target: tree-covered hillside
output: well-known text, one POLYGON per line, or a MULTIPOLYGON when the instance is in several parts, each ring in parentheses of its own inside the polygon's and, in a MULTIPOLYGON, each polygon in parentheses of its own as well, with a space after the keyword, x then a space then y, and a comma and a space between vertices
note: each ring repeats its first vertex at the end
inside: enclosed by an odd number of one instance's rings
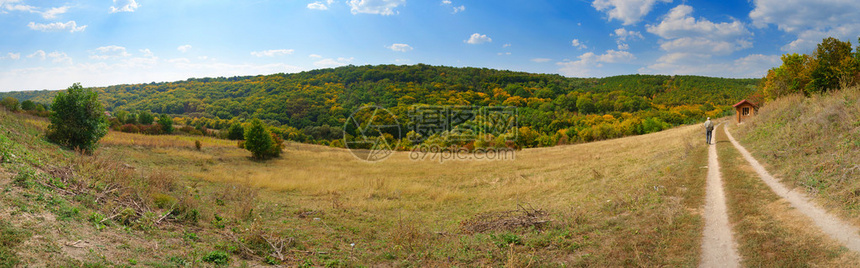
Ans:
MULTIPOLYGON (((225 78, 204 78, 173 82, 109 86, 95 89, 109 111, 146 111, 186 118, 186 123, 221 129, 236 121, 259 118, 292 134, 291 138, 303 141, 331 141, 337 139, 342 125, 354 110, 369 104, 389 108, 405 126, 409 123, 408 109, 415 104, 475 106, 518 106, 518 124, 527 134, 534 132, 535 139, 521 141, 521 146, 549 145, 564 142, 586 141, 653 132, 673 125, 701 121, 706 116, 719 115, 732 104, 754 92, 760 79, 731 79, 690 76, 631 75, 602 78, 567 78, 559 75, 539 74, 476 68, 458 68, 418 64, 410 66, 381 65, 377 66, 350 66, 297 73, 225 78)), ((3 93, 18 99, 46 103, 53 98, 53 91, 3 93)))

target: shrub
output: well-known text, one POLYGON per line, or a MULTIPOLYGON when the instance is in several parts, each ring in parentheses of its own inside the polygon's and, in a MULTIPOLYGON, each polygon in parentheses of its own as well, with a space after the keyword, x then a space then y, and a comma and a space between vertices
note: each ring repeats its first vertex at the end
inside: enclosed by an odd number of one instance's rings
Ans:
POLYGON ((163 133, 170 134, 173 132, 173 120, 170 116, 163 114, 159 116, 157 123, 161 126, 163 133))
POLYGON ((227 132, 227 138, 231 140, 243 140, 244 138, 244 134, 245 130, 239 122, 234 122, 229 128, 227 132))
POLYGON ((18 100, 13 97, 7 97, 0 101, 0 102, 6 109, 13 112, 18 111, 19 107, 19 103, 18 100))
POLYGON ((96 147, 98 140, 105 136, 107 132, 108 123, 104 115, 104 110, 101 104, 98 100, 98 94, 90 89, 84 89, 79 83, 75 83, 64 92, 58 93, 54 100, 52 107, 52 112, 50 118, 51 123, 48 127, 47 134, 47 138, 56 143, 69 148, 80 148, 86 152, 90 152, 96 147))
POLYGON ((212 251, 208 253, 204 256, 202 257, 202 261, 215 264, 218 265, 225 265, 229 263, 229 258, 227 253, 223 251, 219 251, 215 250, 217 251, 212 251))
POLYGON ((195 146, 196 150, 200 151, 202 148, 202 144, 200 140, 195 140, 195 146))
POLYGON ((26 100, 20 103, 20 105, 22 110, 27 111, 31 111, 36 109, 36 103, 31 100, 26 100))
POLYGON ((273 138, 273 135, 259 119, 254 119, 251 123, 249 127, 245 129, 245 137, 244 148, 252 153, 254 158, 259 159, 265 159, 279 156, 281 151, 281 144, 282 140, 273 138))
POLYGON ((137 125, 133 124, 124 124, 126 125, 122 125, 120 129, 122 132, 131 133, 139 133, 140 131, 140 130, 137 125))
POLYGON ((138 120, 140 124, 147 125, 151 125, 154 121, 154 117, 151 112, 147 111, 140 111, 138 115, 138 120))

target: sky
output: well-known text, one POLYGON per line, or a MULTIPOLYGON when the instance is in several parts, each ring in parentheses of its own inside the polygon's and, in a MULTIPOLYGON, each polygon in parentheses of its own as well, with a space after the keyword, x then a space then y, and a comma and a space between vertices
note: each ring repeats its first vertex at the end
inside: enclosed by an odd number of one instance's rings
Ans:
POLYGON ((602 77, 627 74, 672 74, 743 78, 761 78, 769 69, 781 65, 780 56, 787 53, 811 53, 823 38, 832 36, 856 45, 860 34, 860 0, 727 0, 723 1, 671 0, 532 0, 520 1, 492 0, 252 0, 236 1, 214 0, 112 0, 88 1, 0 0, 0 91, 63 89, 79 81, 85 87, 184 80, 190 78, 290 73, 348 65, 417 64, 488 68, 539 73, 559 74, 570 77, 602 77))

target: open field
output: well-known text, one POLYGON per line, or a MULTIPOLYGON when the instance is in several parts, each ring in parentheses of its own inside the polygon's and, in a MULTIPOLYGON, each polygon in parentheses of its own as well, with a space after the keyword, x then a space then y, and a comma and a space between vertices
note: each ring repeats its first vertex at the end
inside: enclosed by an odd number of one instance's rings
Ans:
MULTIPOLYGON (((110 133, 94 156, 70 156, 67 165, 94 179, 99 172, 93 166, 118 167, 116 173, 138 178, 127 182, 140 187, 156 219, 173 211, 170 206, 159 206, 158 200, 175 198, 198 213, 193 222, 177 218, 144 228, 142 219, 136 224, 123 224, 116 219, 92 221, 112 214, 86 202, 81 195, 67 196, 70 201, 58 205, 49 201, 63 196, 41 185, 16 190, 8 180, 0 180, 9 193, 2 202, 19 205, 8 208, 2 215, 48 220, 33 221, 29 224, 41 226, 15 248, 24 263, 35 263, 39 260, 76 261, 109 265, 133 262, 159 264, 205 262, 224 252, 232 264, 271 262, 292 265, 399 265, 441 266, 474 265, 542 266, 582 265, 692 266, 697 263, 701 226, 700 212, 706 163, 705 146, 700 143, 698 125, 639 136, 584 144, 517 151, 513 161, 413 161, 403 151, 380 163, 361 162, 342 149, 290 143, 281 158, 263 162, 252 161, 248 152, 237 148, 230 141, 204 140, 202 152, 195 150, 186 137, 110 133)), ((52 145, 36 140, 28 147, 39 152, 57 150, 52 145)), ((18 120, 35 134, 41 125, 18 120)), ((25 221, 14 223, 12 228, 30 229, 25 221)))

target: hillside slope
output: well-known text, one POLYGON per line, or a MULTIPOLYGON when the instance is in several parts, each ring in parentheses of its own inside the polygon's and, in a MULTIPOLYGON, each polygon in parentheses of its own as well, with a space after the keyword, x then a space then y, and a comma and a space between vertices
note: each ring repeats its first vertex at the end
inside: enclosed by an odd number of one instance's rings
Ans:
POLYGON ((691 266, 698 263, 697 255, 701 223, 698 211, 702 204, 705 147, 700 144, 698 127, 686 127, 640 136, 584 144, 516 151, 516 160, 468 161, 411 160, 408 153, 397 153, 380 165, 355 160, 346 150, 291 142, 280 159, 262 163, 249 159, 250 154, 218 139, 204 139, 202 152, 194 149, 192 141, 178 136, 151 136, 110 132, 94 156, 79 156, 44 141, 40 134, 46 123, 40 119, 0 111, 0 150, 5 155, 0 176, 0 228, 4 228, 0 248, 3 260, 39 266, 56 264, 98 266, 137 264, 164 266, 226 262, 231 265, 281 263, 289 265, 480 266, 514 266, 571 264, 589 266, 691 266))
POLYGON ((860 179, 860 133, 860 88, 851 88, 823 95, 815 95, 811 97, 795 96, 784 97, 769 103, 759 110, 759 115, 739 126, 737 132, 742 144, 748 148, 759 161, 763 162, 775 177, 779 178, 788 186, 803 189, 825 207, 853 221, 855 225, 860 225, 860 179))

